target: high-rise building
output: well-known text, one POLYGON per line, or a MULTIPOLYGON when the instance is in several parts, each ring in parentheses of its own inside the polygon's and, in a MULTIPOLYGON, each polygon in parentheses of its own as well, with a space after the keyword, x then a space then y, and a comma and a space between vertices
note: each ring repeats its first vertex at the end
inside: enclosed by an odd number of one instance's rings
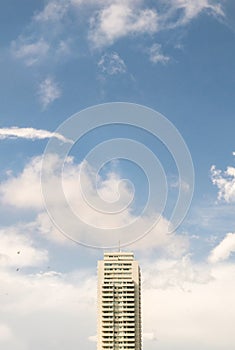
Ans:
POLYGON ((103 261, 98 261, 98 335, 97 339, 98 343, 97 350, 122 350, 126 349, 141 350, 141 282, 140 269, 137 261, 135 261, 133 253, 129 252, 112 252, 110 253, 105 253, 103 261))

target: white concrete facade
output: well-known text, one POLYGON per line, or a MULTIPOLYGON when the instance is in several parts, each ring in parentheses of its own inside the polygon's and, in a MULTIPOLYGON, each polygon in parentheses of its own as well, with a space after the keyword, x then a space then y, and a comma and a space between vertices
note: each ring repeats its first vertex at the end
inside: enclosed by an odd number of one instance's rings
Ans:
POLYGON ((104 260, 98 262, 98 327, 97 350, 125 350, 123 349, 141 350, 141 280, 140 269, 136 260, 135 262, 133 253, 127 252, 113 252, 104 254, 104 260))

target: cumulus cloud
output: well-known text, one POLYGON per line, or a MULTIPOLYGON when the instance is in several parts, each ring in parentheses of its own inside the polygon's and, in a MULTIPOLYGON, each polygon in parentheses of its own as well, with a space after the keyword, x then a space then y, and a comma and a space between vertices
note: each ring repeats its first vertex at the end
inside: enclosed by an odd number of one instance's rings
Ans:
MULTIPOLYGON (((130 248, 148 254, 146 255, 153 253, 153 250, 159 249, 157 250, 162 251, 168 256, 175 257, 179 257, 186 253, 189 247, 189 243, 188 238, 184 235, 173 233, 168 233, 170 223, 167 219, 160 215, 160 218, 156 225, 144 236, 139 239, 130 246, 130 248)), ((140 230, 143 226, 143 233, 146 226, 147 226, 149 221, 154 221, 154 218, 147 217, 143 216, 139 223, 140 230)))
MULTIPOLYGON (((158 347, 164 349, 185 350, 189 348, 193 350, 198 350, 198 344, 203 344, 204 350, 212 350, 216 348, 224 348, 232 350, 235 339, 232 325, 235 320, 235 312, 233 300, 233 291, 235 287, 235 282, 231 277, 235 271, 235 265, 214 266, 212 270, 208 272, 208 279, 204 275, 203 266, 200 267, 196 279, 191 276, 191 269, 199 268, 196 266, 192 267, 188 266, 186 274, 184 270, 179 276, 178 269, 171 268, 172 280, 178 280, 177 284, 160 287, 158 282, 159 276, 157 272, 160 267, 151 272, 152 268, 163 263, 160 261, 152 262, 149 272, 147 267, 142 267, 142 275, 147 279, 146 284, 143 284, 143 322, 144 332, 152 331, 157 334, 158 347), (200 273, 202 273, 202 279, 205 283, 201 283, 200 273), (184 288, 180 288, 183 284, 184 288)), ((156 343, 146 339, 145 342, 149 350, 156 350, 156 343)), ((159 278, 164 278, 164 272, 168 275, 169 271, 163 268, 159 278)))
POLYGON ((217 170, 215 166, 211 166, 211 178, 212 182, 218 189, 218 200, 224 200, 228 203, 234 202, 235 200, 235 168, 230 166, 224 171, 218 169, 217 170))
POLYGON ((22 59, 27 66, 31 66, 36 64, 40 62, 46 57, 49 51, 49 45, 47 41, 46 41, 42 38, 34 42, 31 38, 27 38, 20 36, 17 41, 13 41, 11 47, 12 52, 15 57, 19 59, 22 59))
POLYGON ((37 233, 47 240, 64 246, 70 246, 72 242, 64 235, 62 233, 54 224, 48 215, 47 212, 40 212, 36 217, 34 221, 29 224, 31 225, 27 228, 31 234, 35 233, 36 232, 37 233))
MULTIPOLYGON (((67 158, 64 167, 64 171, 61 180, 58 170, 61 163, 59 158, 54 155, 50 155, 44 164, 49 175, 42 179, 44 186, 44 193, 47 203, 47 208, 52 212, 56 222, 67 236, 79 242, 85 242, 94 246, 118 244, 119 239, 124 244, 128 242, 134 242, 132 248, 137 250, 158 249, 165 251, 169 256, 180 256, 188 249, 188 239, 180 234, 168 234, 169 221, 161 215, 153 211, 144 213, 137 216, 132 212, 130 204, 133 198, 133 191, 125 182, 121 182, 118 173, 109 172, 105 178, 98 176, 92 166, 86 163, 76 164, 73 158, 67 158), (62 183, 63 195, 62 198, 58 189, 62 183), (71 220, 71 213, 76 216, 71 220), (143 236, 146 231, 150 231, 147 235, 143 236), (132 224, 136 228, 134 231, 132 224)), ((28 210, 36 215, 35 222, 31 223, 32 227, 45 236, 54 240, 58 237, 58 241, 65 243, 58 231, 50 221, 44 211, 44 202, 41 189, 41 177, 42 161, 45 162, 45 158, 35 157, 25 166, 22 172, 16 175, 11 174, 0 186, 0 200, 5 207, 9 206, 22 210, 28 210)))
POLYGON ((115 3, 100 9, 95 16, 94 14, 90 21, 90 27, 89 38, 92 44, 96 47, 100 47, 113 44, 117 40, 128 35, 138 34, 142 34, 146 33, 151 34, 157 31, 158 26, 157 23, 157 12, 152 9, 143 9, 131 7, 127 4, 123 3, 115 3))
POLYGON ((10 227, 4 228, 0 230, 0 267, 5 266, 10 267, 14 267, 18 268, 30 266, 38 266, 48 261, 48 254, 46 250, 42 250, 35 248, 31 239, 24 233, 20 233, 21 227, 10 227))
MULTIPOLYGON (((224 13, 221 5, 221 1, 207 0, 201 0, 197 1, 191 0, 174 0, 160 1, 158 8, 156 9, 152 7, 151 8, 144 6, 144 1, 119 1, 113 0, 105 3, 105 6, 102 0, 97 3, 100 7, 95 14, 92 15, 90 22, 89 39, 93 46, 97 48, 110 45, 119 39, 128 36, 147 34, 151 35, 162 30, 167 30, 176 27, 186 25, 195 18, 199 16, 203 12, 216 17, 224 17, 224 13)), ((161 55, 158 59, 164 60, 165 64, 169 60, 167 56, 161 55)), ((155 60, 157 59, 157 53, 152 55, 156 57, 155 60)), ((82 5, 82 1, 78 2, 82 5)))
POLYGON ((0 269, 1 296, 0 301, 1 314, 0 317, 0 343, 4 342, 3 348, 9 350, 17 349, 22 350, 30 347, 36 350, 45 349, 56 349, 61 350, 66 347, 73 348, 78 347, 82 349, 90 349, 87 339, 90 333, 96 331, 96 308, 95 304, 96 290, 96 277, 88 272, 78 272, 71 274, 62 274, 51 271, 46 273, 26 274, 19 274, 4 271, 0 269))
POLYGON ((189 292, 190 290, 189 286, 191 283, 202 284, 206 284, 213 280, 209 267, 205 264, 201 264, 203 265, 192 263, 192 261, 189 254, 187 254, 182 257, 175 259, 159 259, 149 266, 148 258, 143 263, 144 274, 143 279, 143 286, 147 288, 159 289, 178 288, 184 291, 189 292), (158 276, 158 278, 151 280, 151 276, 158 276))
POLYGON ((58 84, 53 78, 49 77, 48 77, 42 81, 39 85, 38 91, 38 95, 41 103, 44 109, 45 109, 52 103, 57 99, 58 99, 61 97, 62 91, 58 84))
POLYGON ((113 52, 111 53, 107 53, 102 56, 98 63, 98 66, 102 73, 105 73, 109 75, 115 75, 125 73, 127 69, 126 65, 123 59, 119 56, 117 52, 113 52))
POLYGON ((170 57, 163 54, 161 45, 157 43, 154 43, 150 48, 148 52, 149 52, 150 61, 154 63, 160 63, 165 64, 169 62, 170 58, 170 57))
MULTIPOLYGON (((156 350, 156 339, 160 348, 173 348, 177 350, 185 350, 189 348, 193 350, 198 350, 198 344, 204 344, 204 350, 213 350, 217 348, 232 350, 235 339, 233 326, 235 321, 234 302, 234 294, 235 282, 231 277, 235 272, 234 265, 225 264, 213 266, 206 281, 203 266, 194 265, 188 260, 181 275, 175 265, 182 264, 182 260, 169 261, 159 260, 140 262, 143 277, 142 296, 143 346, 151 350, 156 350), (177 283, 159 284, 157 280, 164 278, 165 274, 177 283), (192 270, 198 270, 197 275, 192 276, 192 270)), ((47 350, 55 348, 61 350, 65 347, 73 348, 78 347, 85 350, 95 349, 95 336, 90 335, 96 333, 96 266, 93 266, 92 271, 87 269, 68 273, 64 273, 53 271, 30 274, 18 274, 0 269, 1 296, 0 301, 1 312, 0 319, 0 332, 5 340, 4 349, 11 350, 27 348, 28 344, 35 350, 43 349, 47 350)))
POLYGON ((216 263, 228 259, 233 252, 235 252, 235 233, 228 233, 224 239, 212 250, 208 259, 210 263, 216 263))
POLYGON ((61 141, 66 142, 72 143, 72 141, 68 139, 67 139, 62 135, 58 133, 54 133, 49 131, 40 129, 28 128, 11 127, 9 128, 0 128, 0 140, 8 139, 11 138, 15 139, 19 138, 33 140, 41 139, 56 138, 61 141))
POLYGON ((0 190, 1 202, 8 205, 18 208, 38 209, 42 209, 43 205, 40 187, 41 157, 35 157, 30 163, 26 165, 22 173, 17 176, 10 176, 6 181, 1 183, 0 190))

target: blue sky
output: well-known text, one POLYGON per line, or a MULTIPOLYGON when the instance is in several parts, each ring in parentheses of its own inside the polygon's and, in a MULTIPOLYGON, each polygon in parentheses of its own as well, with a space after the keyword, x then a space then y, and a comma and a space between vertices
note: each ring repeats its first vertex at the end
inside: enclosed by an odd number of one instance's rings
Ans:
MULTIPOLYGON (((235 3, 231 0, 50 0, 44 1, 10 0, 1 2, 0 9, 0 97, 0 141, 1 145, 0 198, 1 203, 0 252, 0 274, 1 282, 0 301, 3 311, 0 317, 0 344, 6 350, 82 348, 86 350, 95 349, 96 275, 96 261, 102 257, 103 250, 89 249, 72 242, 63 236, 50 220, 43 203, 40 185, 42 157, 49 140, 66 146, 65 134, 53 132, 73 115, 95 105, 113 102, 124 102, 146 106, 164 115, 177 129, 186 143, 192 158, 195 174, 195 184, 193 198, 187 215, 174 233, 167 233, 179 189, 177 168, 170 153, 160 140, 147 132, 131 126, 111 125, 97 128, 84 135, 72 148, 66 161, 64 182, 67 198, 75 212, 93 225, 117 226, 135 218, 141 218, 140 229, 149 223, 156 213, 152 207, 149 216, 140 213, 147 200, 148 186, 143 170, 126 160, 112 161, 104 166, 98 177, 99 194, 107 203, 115 202, 120 194, 120 203, 124 205, 132 197, 130 183, 118 188, 120 179, 125 178, 132 182, 136 190, 132 205, 123 216, 113 219, 109 216, 99 217, 97 213, 91 213, 82 201, 81 193, 76 191, 79 172, 83 169, 85 187, 92 202, 96 203, 94 164, 84 161, 86 155, 102 142, 119 138, 138 141, 151 150, 161 163, 167 179, 168 195, 165 211, 161 215, 157 226, 146 238, 127 248, 133 250, 142 267, 143 275, 143 316, 144 346, 150 350, 158 347, 163 350, 173 349, 233 349, 235 341, 232 325, 235 320, 232 292, 235 288, 234 281, 235 222, 234 217, 235 189, 234 137, 235 123, 234 113, 235 107, 235 3), (152 306, 153 300, 159 312, 154 312, 152 306)), ((87 225, 87 232, 78 227, 78 238, 83 241, 93 232, 87 225)), ((63 219, 64 212, 55 192, 58 212, 63 219)), ((57 168, 60 159, 49 158, 50 166, 57 168)), ((95 125, 99 118, 94 112, 91 116, 95 125)))

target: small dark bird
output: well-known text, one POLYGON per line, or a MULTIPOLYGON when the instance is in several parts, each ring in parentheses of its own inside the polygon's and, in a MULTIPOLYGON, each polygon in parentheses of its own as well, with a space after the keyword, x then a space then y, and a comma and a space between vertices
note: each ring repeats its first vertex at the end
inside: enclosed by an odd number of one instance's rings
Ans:
POLYGON ((19 271, 21 269, 17 268, 16 271, 19 271))
POLYGON ((20 251, 17 251, 17 254, 20 254, 20 251))

